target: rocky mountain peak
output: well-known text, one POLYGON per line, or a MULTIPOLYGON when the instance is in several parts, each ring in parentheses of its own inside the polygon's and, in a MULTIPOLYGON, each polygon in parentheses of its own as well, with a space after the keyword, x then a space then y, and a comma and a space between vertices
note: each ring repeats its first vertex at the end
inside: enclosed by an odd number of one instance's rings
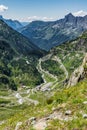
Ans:
POLYGON ((72 13, 69 13, 69 14, 65 16, 66 23, 67 22, 72 22, 76 19, 75 15, 74 17, 72 13))
POLYGON ((66 17, 76 17, 71 13, 70 13, 65 16, 66 17))

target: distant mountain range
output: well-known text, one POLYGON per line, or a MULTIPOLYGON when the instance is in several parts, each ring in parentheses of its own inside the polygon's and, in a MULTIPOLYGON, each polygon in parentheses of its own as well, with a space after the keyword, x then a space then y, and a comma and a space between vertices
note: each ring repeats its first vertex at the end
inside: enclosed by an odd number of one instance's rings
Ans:
POLYGON ((28 38, 36 45, 42 49, 46 50, 50 50, 51 48, 60 44, 74 39, 80 35, 81 35, 83 31, 87 30, 87 16, 81 17, 76 17, 70 13, 69 14, 65 16, 65 18, 52 22, 35 21, 32 22, 26 26, 21 28, 20 30, 19 28, 19 32, 21 33, 28 38))
POLYGON ((23 27, 29 24, 28 22, 19 22, 18 20, 6 19, 2 17, 4 16, 0 15, 0 20, 2 20, 9 26, 16 30, 18 30, 18 29, 23 27))
POLYGON ((33 44, 37 46, 41 49, 48 51, 49 50, 53 47, 63 43, 74 39, 80 35, 86 30, 87 30, 87 15, 83 17, 79 16, 80 17, 76 17, 70 13, 69 14, 65 16, 65 18, 55 21, 48 22, 40 21, 34 21, 30 23, 26 22, 20 22, 16 20, 6 19, 2 17, 4 16, 0 16, 0 20, 2 20, 10 27, 19 32, 25 36, 32 41, 33 44))

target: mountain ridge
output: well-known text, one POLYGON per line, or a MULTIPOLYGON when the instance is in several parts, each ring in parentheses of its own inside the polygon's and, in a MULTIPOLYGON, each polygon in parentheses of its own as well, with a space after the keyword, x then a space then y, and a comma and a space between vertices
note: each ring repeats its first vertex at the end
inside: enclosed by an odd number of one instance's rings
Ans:
POLYGON ((0 20, 0 40, 4 40, 8 41, 8 44, 9 42, 12 47, 13 45, 13 49, 14 47, 17 52, 18 50, 20 54, 21 50, 22 50, 22 55, 24 53, 28 53, 33 52, 31 51, 35 52, 32 50, 37 50, 35 51, 41 50, 36 46, 27 38, 22 35, 16 31, 14 30, 10 27, 4 22, 2 21, 4 20, 0 20), (30 52, 29 51, 30 49, 30 52))
POLYGON ((23 23, 18 21, 19 20, 6 19, 1 15, 0 16, 0 20, 2 20, 10 27, 17 31, 18 29, 23 27, 24 26, 28 24, 28 22, 23 23))
POLYGON ((46 50, 50 50, 53 47, 63 43, 74 39, 80 35, 87 29, 87 16, 81 17, 76 17, 70 13, 69 14, 65 16, 65 18, 55 21, 50 22, 38 21, 34 21, 32 22, 28 25, 20 29, 19 28, 19 32, 23 34, 25 36, 31 39, 32 42, 36 45, 42 49, 46 50))

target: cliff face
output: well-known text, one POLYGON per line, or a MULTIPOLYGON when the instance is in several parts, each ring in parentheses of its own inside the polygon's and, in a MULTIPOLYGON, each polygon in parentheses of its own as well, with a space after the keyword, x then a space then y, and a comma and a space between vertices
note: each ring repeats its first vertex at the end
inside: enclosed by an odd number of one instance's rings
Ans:
POLYGON ((84 58, 83 61, 82 65, 73 72, 70 78, 68 84, 68 88, 70 86, 74 86, 75 85, 81 80, 87 77, 87 53, 86 53, 84 58))

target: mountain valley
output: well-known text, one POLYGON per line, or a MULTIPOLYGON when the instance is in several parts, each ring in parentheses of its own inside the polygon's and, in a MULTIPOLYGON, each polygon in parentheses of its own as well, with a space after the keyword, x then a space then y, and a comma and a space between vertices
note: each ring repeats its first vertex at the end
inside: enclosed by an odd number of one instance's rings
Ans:
POLYGON ((25 84, 30 86, 38 84, 43 81, 41 77, 36 68, 36 64, 38 60, 39 57, 43 54, 39 48, 34 45, 26 38, 8 26, 2 21, 0 21, 0 58, 1 56, 0 63, 0 89, 3 89, 3 87, 8 88, 9 86, 13 88, 11 89, 17 89, 17 86, 19 86, 19 83, 22 87, 25 84), (18 80, 19 79, 21 80, 18 80))
POLYGON ((56 130, 60 129, 61 130, 65 129, 68 130, 77 130, 75 129, 82 130, 87 130, 87 93, 86 89, 87 85, 87 30, 79 37, 74 40, 67 42, 53 48, 48 52, 41 50, 26 38, 6 25, 3 21, 0 21, 0 42, 1 46, 0 47, 0 57, 1 55, 0 64, 0 116, 0 130, 56 130))

